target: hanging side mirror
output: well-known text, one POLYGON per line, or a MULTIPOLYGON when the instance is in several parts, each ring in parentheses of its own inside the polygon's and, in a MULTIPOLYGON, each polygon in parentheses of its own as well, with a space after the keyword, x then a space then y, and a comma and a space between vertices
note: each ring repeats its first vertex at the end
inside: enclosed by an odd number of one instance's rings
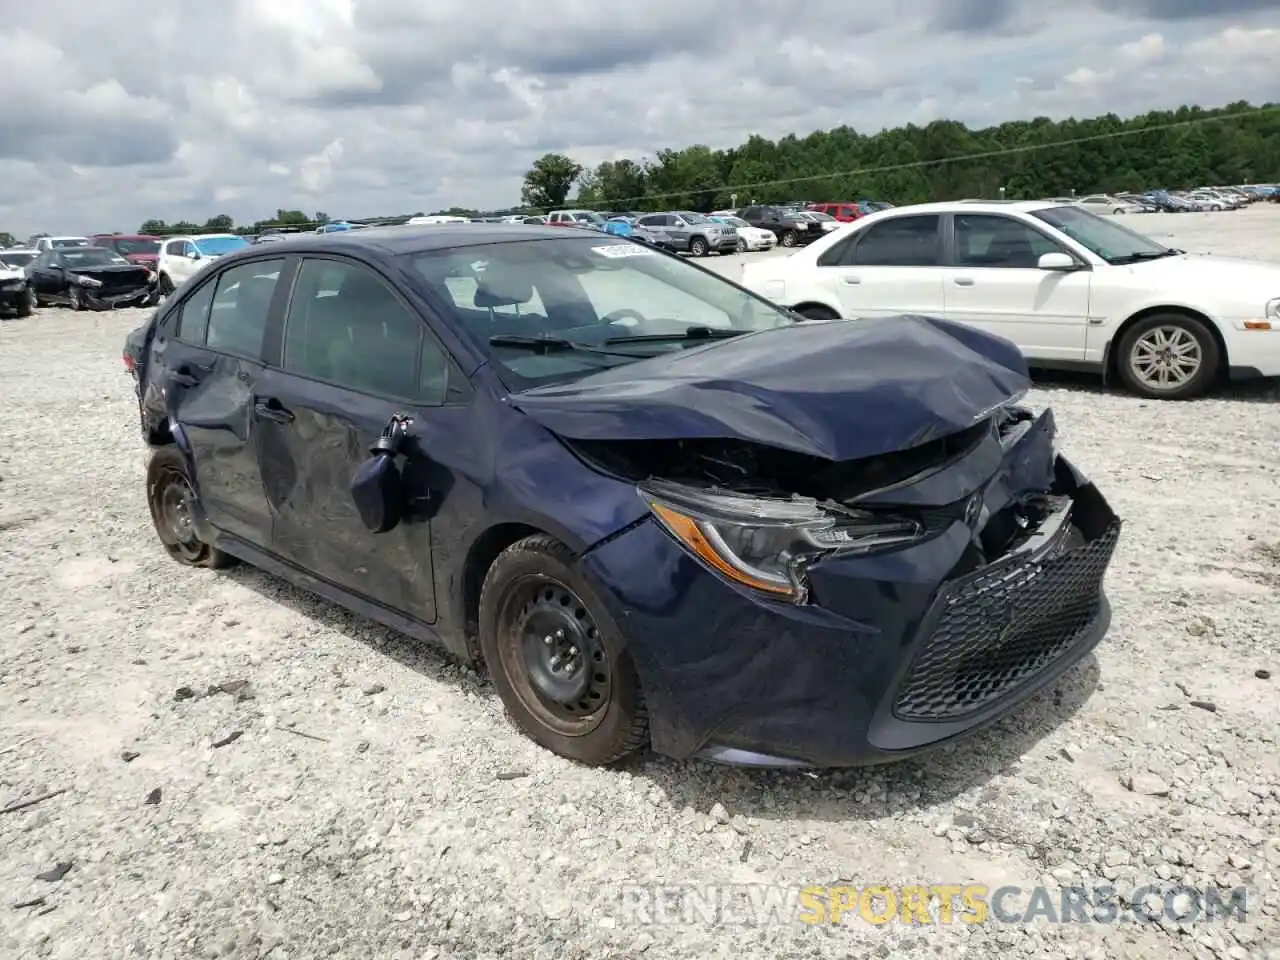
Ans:
POLYGON ((402 474, 397 460, 408 437, 408 429, 413 421, 407 415, 397 414, 390 419, 378 439, 370 448, 370 458, 360 466, 351 484, 351 494, 363 523, 371 533, 385 533, 395 528, 404 516, 404 495, 402 474))

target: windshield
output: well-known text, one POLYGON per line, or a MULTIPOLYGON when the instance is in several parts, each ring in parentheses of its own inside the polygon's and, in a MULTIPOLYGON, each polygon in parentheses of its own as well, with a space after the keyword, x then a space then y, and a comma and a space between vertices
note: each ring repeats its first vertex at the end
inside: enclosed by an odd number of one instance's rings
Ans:
POLYGON ((117 251, 124 255, 158 255, 161 244, 159 240, 132 239, 116 239, 111 243, 117 251))
POLYGON ((20 253, 0 252, 0 261, 12 267, 24 267, 34 259, 35 255, 31 253, 20 253))
POLYGON ((59 238, 51 241, 51 247, 57 249, 80 247, 86 247, 90 245, 90 241, 86 238, 59 238))
POLYGON ((724 223, 728 225, 740 228, 748 228, 749 224, 744 220, 739 217, 733 216, 725 216, 718 218, 724 223))
POLYGON ((835 221, 835 217, 825 213, 813 211, 808 214, 812 219, 819 221, 835 221))
POLYGON ((576 237, 498 243, 404 255, 430 294, 451 311, 460 329, 496 362, 511 389, 567 380, 665 352, 707 343, 708 339, 775 328, 794 322, 790 314, 712 274, 672 256, 629 241, 576 237), (540 338, 532 343, 491 344, 492 338, 540 338))
POLYGON ((73 268, 119 264, 128 263, 123 257, 111 250, 98 247, 83 247, 85 248, 64 250, 61 256, 63 261, 68 267, 73 268))
POLYGON ((1110 263, 1116 263, 1171 255, 1174 251, 1138 233, 1077 206, 1062 206, 1035 211, 1032 216, 1054 227, 1093 253, 1110 263))
POLYGON ((248 241, 238 236, 225 236, 223 237, 208 237, 194 241, 196 247, 202 254, 210 256, 219 256, 239 250, 248 246, 248 241))

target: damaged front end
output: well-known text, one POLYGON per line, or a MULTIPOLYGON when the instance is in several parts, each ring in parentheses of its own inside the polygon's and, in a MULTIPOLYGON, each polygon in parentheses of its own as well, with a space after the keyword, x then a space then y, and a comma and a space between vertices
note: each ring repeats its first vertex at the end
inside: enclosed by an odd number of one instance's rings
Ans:
MULTIPOLYGON (((1061 510, 1061 500, 1079 494, 1070 465, 1058 460, 1054 447, 1055 426, 1051 411, 1038 418, 1011 402, 966 430, 905 450, 853 461, 833 462, 744 440, 679 440, 565 441, 598 470, 635 483, 640 495, 662 526, 708 567, 737 584, 798 605, 812 602, 809 569, 827 558, 861 556, 903 549, 943 534, 959 522, 971 529, 973 541, 958 560, 957 573, 972 571, 1015 550, 1061 510)), ((1104 503, 1072 508, 1076 521, 1093 529, 1114 519, 1104 503), (1090 522, 1079 516, 1082 510, 1102 506, 1104 515, 1090 522)))
POLYGON ((925 749, 994 721, 1083 657, 1104 635, 1111 618, 1102 585, 1122 524, 1097 489, 1056 451, 1054 418, 1007 403, 960 432, 894 453, 838 463, 745 441, 565 441, 598 470, 634 482, 665 538, 706 572, 667 574, 682 594, 657 602, 629 579, 660 567, 663 549, 648 535, 604 547, 588 563, 622 597, 641 668, 652 682, 655 721, 654 747, 677 758, 700 753, 740 764, 841 766, 877 762, 925 749), (689 624, 706 623, 711 636, 675 638, 657 609, 688 611, 689 624), (740 603, 716 597, 707 575, 739 593, 740 603))
POLYGON ((77 288, 80 302, 87 308, 97 310, 110 310, 125 307, 144 306, 151 297, 153 286, 153 274, 143 267, 126 274, 106 272, 96 273, 69 273, 68 282, 77 288))

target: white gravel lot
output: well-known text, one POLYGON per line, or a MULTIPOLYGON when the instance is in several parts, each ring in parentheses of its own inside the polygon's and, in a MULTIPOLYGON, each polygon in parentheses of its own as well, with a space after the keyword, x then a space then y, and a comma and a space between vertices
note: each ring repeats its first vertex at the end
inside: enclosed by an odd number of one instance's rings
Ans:
MULTIPOLYGON (((1066 450, 1111 499, 1128 523, 1108 581, 1115 624, 1094 657, 1002 725, 933 757, 871 770, 813 774, 744 771, 644 757, 621 771, 584 770, 541 751, 510 728, 487 684, 471 670, 253 570, 190 571, 169 560, 156 541, 143 497, 143 448, 120 346, 142 311, 94 315, 50 309, 0 324, 0 806, 57 795, 0 816, 0 958, 112 958, 639 958, 796 957, 1243 958, 1280 956, 1280 529, 1280 418, 1275 387, 1239 389, 1191 404, 1160 404, 1100 390, 1088 377, 1042 381, 1031 401, 1056 409, 1066 450), (1216 923, 870 925, 851 915, 840 925, 631 922, 621 911, 620 884, 806 884, 1115 885, 1122 893, 1148 883, 1249 888, 1247 919, 1216 923), (204 691, 230 681, 249 681, 239 695, 204 691), (37 878, 60 864, 72 865, 59 880, 37 878)), ((1224 214, 1134 217, 1132 224, 1187 248, 1280 260, 1280 207, 1224 214)))

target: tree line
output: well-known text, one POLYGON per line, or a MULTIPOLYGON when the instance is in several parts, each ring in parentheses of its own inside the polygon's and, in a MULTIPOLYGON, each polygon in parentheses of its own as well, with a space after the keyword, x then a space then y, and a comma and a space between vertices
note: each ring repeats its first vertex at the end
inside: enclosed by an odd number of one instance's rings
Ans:
MULTIPOLYGON (((1013 121, 977 130, 947 119, 860 135, 851 125, 773 141, 755 134, 736 147, 718 150, 702 145, 660 149, 652 158, 610 160, 589 169, 565 154, 550 153, 535 161, 523 179, 520 205, 489 211, 455 207, 431 213, 473 217, 542 212, 566 206, 614 210, 709 209, 757 202, 880 199, 899 204, 974 197, 1024 199, 1087 193, 1189 188, 1203 185, 1280 182, 1280 105, 1239 102, 1218 109, 1189 106, 1123 119, 1114 114, 1088 119, 1013 121)), ((277 209, 274 216, 240 226, 222 213, 203 222, 147 219, 136 232, 155 236, 232 232, 251 236, 273 228, 313 229, 331 220, 326 212, 277 209)), ((424 214, 420 211, 351 222, 396 223, 424 214)), ((11 245, 15 238, 0 231, 0 244, 11 245)))
POLYGON ((1188 188, 1213 184, 1267 183, 1280 181, 1280 105, 1239 102, 1218 109, 1189 106, 1123 119, 1114 114, 1088 119, 1012 121, 977 130, 951 120, 898 127, 867 135, 847 126, 772 141, 756 134, 732 149, 713 149, 705 145, 660 149, 653 158, 610 160, 588 169, 565 154, 548 154, 536 160, 523 179, 522 198, 527 207, 542 210, 570 206, 612 210, 709 209, 751 203, 876 199, 901 204, 965 198, 990 198, 1031 199, 1076 194, 1188 188))

